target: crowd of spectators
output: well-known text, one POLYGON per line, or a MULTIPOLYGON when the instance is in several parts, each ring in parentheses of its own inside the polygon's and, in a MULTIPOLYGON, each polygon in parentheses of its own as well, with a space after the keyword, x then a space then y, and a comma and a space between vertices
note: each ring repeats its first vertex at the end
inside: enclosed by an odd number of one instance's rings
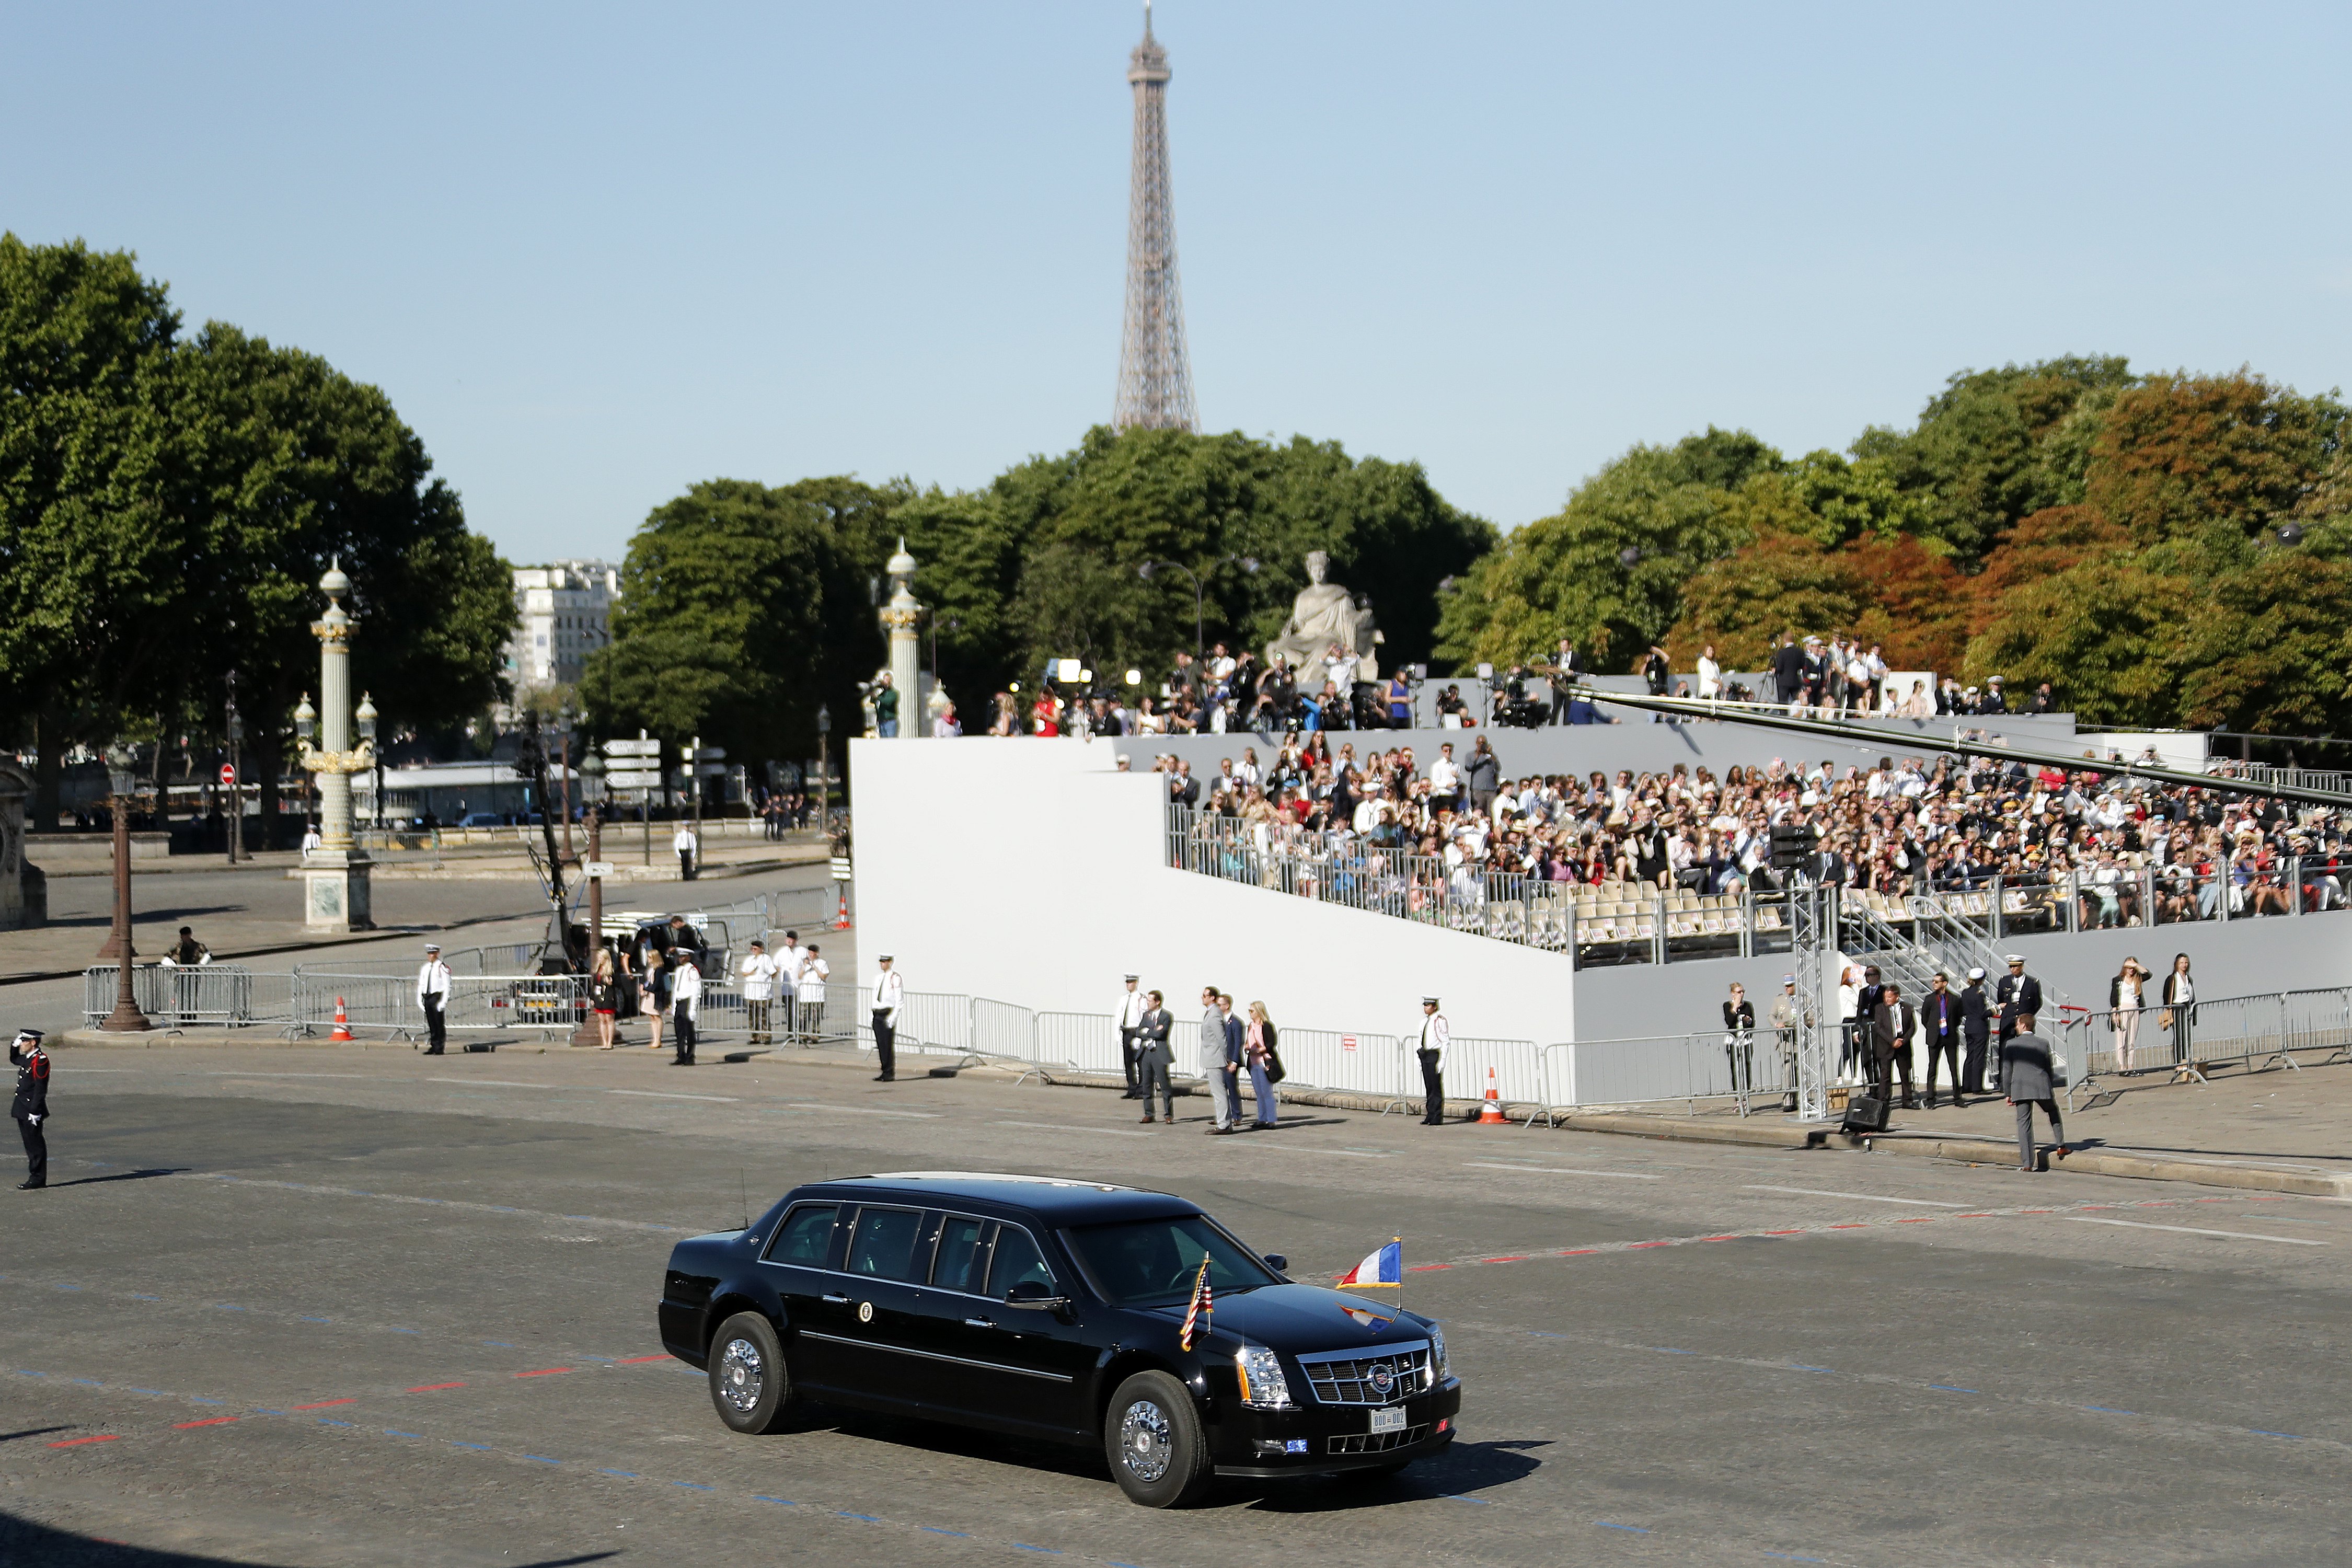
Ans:
POLYGON ((1167 679, 1150 687, 1135 672, 1123 683, 1087 679, 1073 682, 1049 677, 1026 694, 1017 687, 995 693, 986 733, 996 736, 1089 734, 1103 736, 1242 732, 1278 733, 1406 727, 1412 718, 1412 686, 1401 671, 1384 679, 1367 679, 1363 662, 1333 643, 1321 658, 1298 668, 1279 658, 1265 665, 1245 648, 1235 654, 1219 642, 1202 660, 1180 651, 1167 679))
POLYGON ((2063 898, 2078 900, 2074 924, 2112 926, 2339 908, 2352 884, 2352 856, 2343 815, 2193 786, 2160 784, 2086 765, 2076 770, 1982 759, 1883 757, 1874 767, 1781 762, 1723 772, 1680 763, 1663 773, 1507 777, 1485 735, 1442 744, 1434 757, 1316 734, 1289 739, 1262 761, 1253 746, 1204 779, 1181 759, 1160 757, 1172 805, 1194 810, 1197 835, 1268 855, 1386 850, 1441 859, 1450 882, 1500 874, 1570 884, 1634 883, 1706 895, 1779 891, 1791 880, 1868 889, 1894 898, 2002 886, 2052 889, 2042 906, 2064 916, 2063 898), (1774 825, 1808 825, 1817 837, 1801 869, 1775 872, 1769 862, 1774 825))

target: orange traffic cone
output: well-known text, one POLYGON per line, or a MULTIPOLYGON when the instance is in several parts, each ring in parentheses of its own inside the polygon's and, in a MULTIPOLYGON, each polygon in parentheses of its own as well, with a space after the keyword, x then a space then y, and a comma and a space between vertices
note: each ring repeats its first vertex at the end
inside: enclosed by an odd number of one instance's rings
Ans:
POLYGON ((1479 1120, 1480 1124, 1505 1124, 1506 1121, 1499 1099, 1495 1068, 1490 1065, 1488 1075, 1488 1082, 1479 1120))
POLYGON ((836 916, 832 928, 838 931, 850 929, 851 924, 849 913, 846 887, 845 882, 841 885, 836 916))
POLYGON ((349 1027, 345 1001, 340 994, 337 998, 333 1027, 330 1038, 334 1041, 352 1041, 354 1037, 349 1027))

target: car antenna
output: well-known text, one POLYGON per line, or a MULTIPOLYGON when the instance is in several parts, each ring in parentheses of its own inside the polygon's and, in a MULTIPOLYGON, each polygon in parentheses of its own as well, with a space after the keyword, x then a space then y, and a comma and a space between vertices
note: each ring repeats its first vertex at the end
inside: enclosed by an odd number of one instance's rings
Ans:
POLYGON ((741 1229, 748 1230, 748 1188, 747 1176, 739 1164, 739 1195, 742 1211, 742 1221, 741 1229))

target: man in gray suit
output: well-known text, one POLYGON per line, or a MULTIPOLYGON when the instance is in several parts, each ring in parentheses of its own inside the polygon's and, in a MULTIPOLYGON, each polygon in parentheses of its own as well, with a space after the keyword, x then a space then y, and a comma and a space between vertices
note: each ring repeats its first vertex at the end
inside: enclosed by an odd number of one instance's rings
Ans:
POLYGON ((1143 1109, 1142 1124, 1153 1124, 1152 1091, 1158 1089, 1168 1125, 1174 1122, 1171 1078, 1172 1054, 1169 1039, 1173 1019, 1158 990, 1148 993, 1149 1008, 1143 1015, 1139 1031, 1141 1045, 1136 1056, 1143 1109))
POLYGON ((2037 1105, 2042 1109, 2051 1125, 2055 1154, 2063 1155, 2066 1149, 2059 1110, 2055 1101, 2053 1058, 2050 1043, 2034 1032, 2035 1014, 2021 1010, 2015 1015, 2017 1033, 2000 1042, 2001 1088, 2015 1109, 2021 1169, 2030 1173, 2039 1168, 2032 1135, 2032 1109, 2037 1105))
POLYGON ((1216 986, 1204 987, 1201 998, 1204 1012, 1201 1020, 1196 1068, 1207 1083, 1212 1097, 1214 1124, 1210 1135, 1230 1134, 1234 1131, 1227 1070, 1231 1058, 1225 1012, 1216 986))
POLYGON ((1891 1099, 1893 1074, 1900 1070, 1903 1109, 1913 1109, 1914 1100, 1912 1041, 1917 1022, 1913 1005, 1902 997, 1899 985, 1890 983, 1879 987, 1881 998, 1872 1016, 1875 1093, 1883 1104, 1891 1099))

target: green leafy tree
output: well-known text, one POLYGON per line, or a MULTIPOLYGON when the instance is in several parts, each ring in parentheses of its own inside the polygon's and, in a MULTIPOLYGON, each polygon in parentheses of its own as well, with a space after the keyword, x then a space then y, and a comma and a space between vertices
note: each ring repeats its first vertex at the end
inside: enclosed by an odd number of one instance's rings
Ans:
POLYGON ((1156 679, 1196 637, 1194 592, 1183 571, 1139 572, 1146 563, 1176 563, 1201 582, 1200 637, 1256 647, 1278 631, 1304 579, 1304 555, 1318 548, 1331 556, 1333 578, 1371 601, 1383 635, 1382 667, 1428 659, 1434 631, 1436 583, 1465 569, 1494 542, 1493 528, 1444 502, 1417 465, 1350 458, 1338 444, 1296 439, 1283 447, 1240 435, 1094 428, 1075 450, 1019 464, 976 494, 913 496, 893 514, 921 564, 918 595, 939 608, 941 676, 974 717, 986 692, 1036 675, 1048 657, 1080 658, 1104 672, 1139 667, 1156 679))
POLYGON ((0 711, 14 736, 37 745, 36 820, 56 821, 60 756, 69 743, 110 739, 124 713, 159 712, 152 687, 184 633, 185 599, 203 572, 191 564, 191 530, 173 489, 173 349, 179 322, 163 286, 142 278, 130 253, 94 253, 81 244, 37 247, 0 234, 0 711))
POLYGON ((240 704, 258 742, 250 751, 265 792, 272 787, 290 737, 290 712, 304 691, 316 692, 320 645, 310 628, 325 606, 317 581, 336 562, 354 582, 349 605, 361 623, 352 646, 352 680, 373 698, 387 733, 457 724, 504 695, 499 655, 514 621, 510 569, 487 540, 467 531, 457 495, 433 473, 430 456, 380 389, 346 378, 320 358, 213 322, 179 356, 175 436, 188 513, 202 520, 180 674, 196 679, 195 705, 216 711, 227 670, 237 671, 240 704))
POLYGON ((1796 512, 1803 523, 1787 531, 1810 532, 1817 523, 1784 487, 1750 482, 1779 478, 1786 465, 1779 454, 1749 434, 1711 429, 1668 447, 1635 447, 1577 489, 1561 512, 1520 527, 1464 578, 1444 605, 1438 629, 1438 653, 1458 663, 1536 661, 1549 657, 1564 635, 1606 666, 1632 667, 1684 614, 1683 586, 1701 569, 1757 536, 1756 511, 1796 512), (1748 492, 1750 504, 1743 507, 1733 492, 1748 492))
POLYGON ((702 481, 652 512, 633 539, 623 570, 623 599, 613 618, 613 642, 590 657, 581 687, 592 725, 608 735, 643 729, 676 743, 698 735, 741 759, 810 757, 816 750, 815 713, 820 704, 830 705, 837 733, 856 733, 856 682, 871 674, 884 655, 872 592, 888 552, 887 516, 908 493, 835 476, 777 488, 739 479, 702 481))
POLYGON ((2083 458, 2103 409, 2134 380, 2124 358, 2103 356, 2068 356, 2028 365, 1958 373, 1926 407, 1909 433, 1877 427, 1865 431, 1852 447, 1857 460, 1879 463, 1895 487, 1916 498, 1920 511, 1905 525, 1969 562, 1995 545, 2015 522, 2042 508, 2081 501, 2083 458))
POLYGON ((2333 396, 2304 396, 2244 370, 2228 376, 2157 376, 2118 396, 2091 449, 2084 500, 2143 546, 2212 528, 2249 537, 2288 518, 2324 484, 2343 452, 2347 408, 2333 396))

